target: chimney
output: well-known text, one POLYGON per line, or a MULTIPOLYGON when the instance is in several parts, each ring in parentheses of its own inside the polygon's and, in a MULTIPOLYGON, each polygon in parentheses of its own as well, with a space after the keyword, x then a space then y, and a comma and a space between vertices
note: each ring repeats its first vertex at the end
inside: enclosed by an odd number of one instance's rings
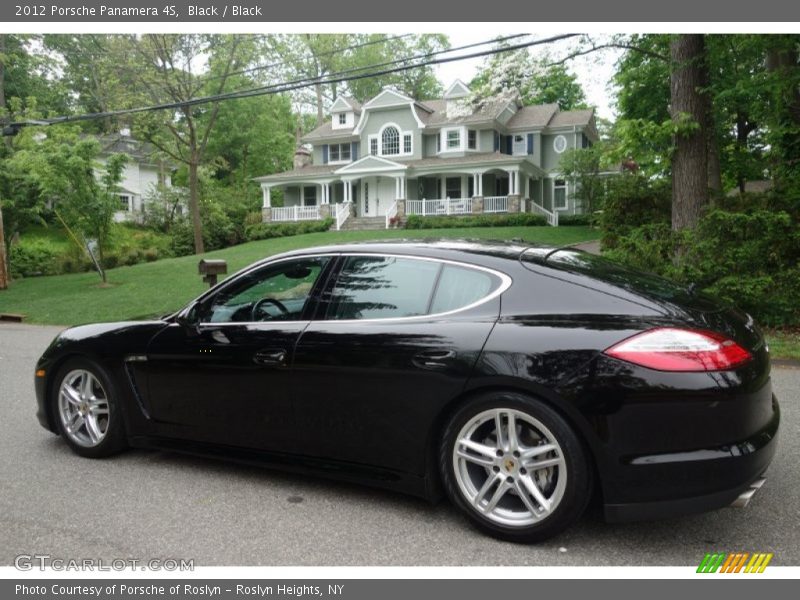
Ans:
POLYGON ((306 148, 302 146, 297 146, 294 156, 294 170, 301 169, 311 164, 312 160, 312 155, 310 151, 306 148))

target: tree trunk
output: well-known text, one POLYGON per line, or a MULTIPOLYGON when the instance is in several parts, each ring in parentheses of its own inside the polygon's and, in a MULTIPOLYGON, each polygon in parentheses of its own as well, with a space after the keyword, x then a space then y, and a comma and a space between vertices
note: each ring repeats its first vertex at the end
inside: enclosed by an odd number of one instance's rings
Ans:
POLYGON ((706 144, 707 140, 707 112, 701 89, 703 85, 702 64, 705 59, 704 39, 701 34, 676 35, 670 45, 672 67, 670 79, 672 120, 684 129, 674 136, 675 149, 672 166, 672 229, 677 230, 696 227, 703 209, 708 204, 708 160, 706 144), (700 126, 692 129, 685 128, 683 121, 687 118, 700 126))
MULTIPOLYGON (((8 282, 8 275, 5 239, 2 210, 2 202, 0 202, 0 290, 7 290, 8 282)), ((0 114, 2 114, 6 106, 4 87, 6 38, 6 34, 0 34, 0 114)), ((4 115, 0 120, 0 129, 5 123, 4 115)), ((10 141, 10 136, 4 141, 8 144, 10 141)))
POLYGON ((324 122, 323 98, 322 89, 322 83, 316 83, 315 86, 316 99, 317 117, 317 127, 323 126, 324 122))
POLYGON ((786 43, 782 36, 774 36, 774 45, 768 50, 766 64, 768 72, 776 74, 783 84, 775 91, 774 122, 776 132, 774 180, 776 190, 785 190, 797 181, 800 168, 800 137, 797 133, 800 129, 800 89, 793 83, 796 79, 795 73, 798 68, 798 52, 794 43, 786 43))
POLYGON ((193 228, 195 254, 200 254, 204 253, 204 244, 202 234, 202 225, 199 207, 199 188, 198 171, 199 161, 194 155, 189 163, 189 207, 191 215, 193 228))
POLYGON ((0 290, 5 290, 8 286, 8 272, 7 267, 6 246, 4 234, 4 229, 2 210, 2 206, 0 206, 0 290))

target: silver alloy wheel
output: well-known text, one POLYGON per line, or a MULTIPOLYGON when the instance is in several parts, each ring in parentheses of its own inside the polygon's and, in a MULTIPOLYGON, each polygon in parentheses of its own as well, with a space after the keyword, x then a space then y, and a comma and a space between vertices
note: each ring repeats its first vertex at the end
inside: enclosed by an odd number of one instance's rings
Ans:
POLYGON ((70 440, 83 447, 94 447, 100 444, 105 437, 108 430, 110 413, 108 398, 104 389, 98 379, 89 371, 82 369, 76 369, 68 373, 62 380, 58 393, 58 406, 61 422, 66 433, 70 440))
POLYGON ((483 411, 468 421, 458 434, 453 450, 453 466, 459 489, 472 508, 490 520, 506 526, 523 527, 542 521, 554 512, 563 497, 567 479, 567 470, 563 450, 554 435, 540 421, 519 410, 502 408, 483 411))

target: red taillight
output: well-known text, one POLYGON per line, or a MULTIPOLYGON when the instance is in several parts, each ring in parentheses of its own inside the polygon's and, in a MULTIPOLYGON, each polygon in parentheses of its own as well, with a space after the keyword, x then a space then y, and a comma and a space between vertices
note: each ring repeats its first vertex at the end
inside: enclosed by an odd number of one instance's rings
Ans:
POLYGON ((664 327, 651 330, 633 336, 605 350, 606 355, 652 369, 667 371, 696 372, 734 369, 752 359, 752 354, 732 340, 712 331, 671 328, 664 327))

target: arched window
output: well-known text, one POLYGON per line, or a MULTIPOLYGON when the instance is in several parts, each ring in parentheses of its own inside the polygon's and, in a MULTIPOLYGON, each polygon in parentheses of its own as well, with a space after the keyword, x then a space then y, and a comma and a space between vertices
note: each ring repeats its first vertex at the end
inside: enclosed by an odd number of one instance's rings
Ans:
POLYGON ((382 133, 382 155, 396 155, 400 153, 399 132, 395 126, 389 126, 384 129, 382 133))

